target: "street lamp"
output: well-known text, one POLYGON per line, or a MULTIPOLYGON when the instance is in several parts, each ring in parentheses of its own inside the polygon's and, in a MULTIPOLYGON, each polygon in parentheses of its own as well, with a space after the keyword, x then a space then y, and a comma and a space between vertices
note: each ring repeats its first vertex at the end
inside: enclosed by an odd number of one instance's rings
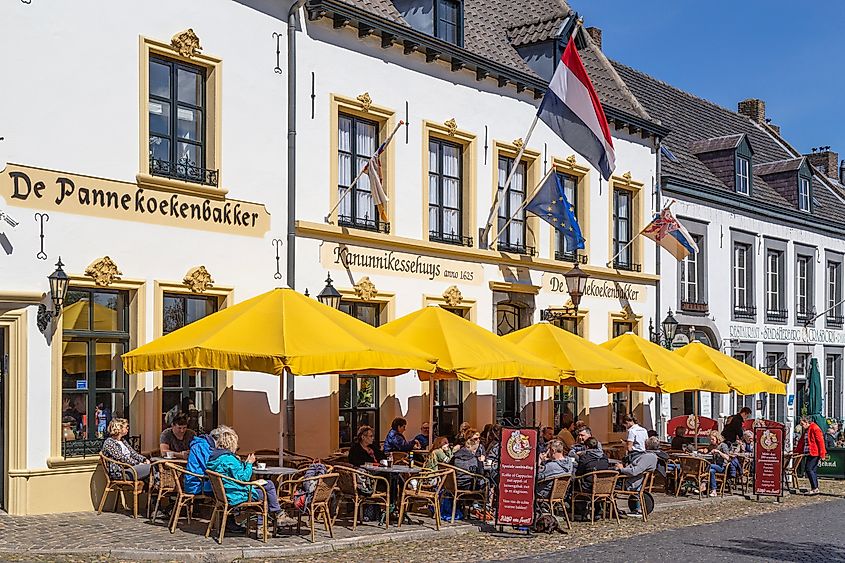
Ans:
POLYGON ((541 310, 541 320, 547 321, 551 321, 555 319, 577 316, 577 314, 581 299, 585 292, 587 282, 589 275, 585 272, 577 264, 563 276, 565 281, 572 305, 572 307, 552 308, 541 310))
POLYGON ((54 317, 59 316, 62 310, 64 301, 67 293, 70 279, 61 266, 63 265, 60 256, 56 265, 56 270, 48 276, 52 302, 54 306, 54 317))
POLYGON ((329 273, 326 280, 326 285, 318 295, 317 298, 319 302, 335 309, 339 309, 341 303, 342 295, 333 287, 331 278, 329 273))
POLYGON ((676 334, 679 323, 675 318, 670 308, 665 319, 661 322, 661 329, 655 330, 653 325, 653 321, 650 320, 649 328, 650 338, 651 341, 671 350, 672 342, 676 334))

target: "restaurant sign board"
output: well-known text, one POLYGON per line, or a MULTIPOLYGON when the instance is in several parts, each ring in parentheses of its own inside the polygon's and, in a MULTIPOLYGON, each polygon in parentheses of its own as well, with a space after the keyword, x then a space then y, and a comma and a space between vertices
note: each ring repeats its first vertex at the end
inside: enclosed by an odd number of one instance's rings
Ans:
POLYGON ((672 418, 667 423, 667 432, 668 436, 675 436, 676 428, 683 427, 685 431, 684 437, 689 438, 700 438, 707 437, 710 431, 718 429, 718 422, 714 419, 691 414, 689 415, 684 415, 672 418))
MULTIPOLYGON (((583 296, 615 300, 623 303, 643 301, 646 294, 644 286, 623 282, 589 278, 586 283, 583 296)), ((565 279, 563 275, 544 272, 542 279, 542 289, 553 294, 569 295, 565 279)))
POLYGON ((782 496, 784 437, 784 427, 780 425, 776 427, 757 426, 754 430, 754 491, 754 495, 782 496))
POLYGON ((67 173, 9 163, 0 175, 0 194, 9 205, 25 208, 53 211, 111 219, 148 223, 231 234, 261 237, 269 230, 270 217, 264 205, 220 197, 207 197, 139 186, 135 183, 67 173))
POLYGON ((483 280, 483 269, 480 264, 444 259, 427 255, 376 248, 357 246, 331 242, 324 242, 320 248, 320 259, 322 267, 331 268, 341 268, 353 272, 362 272, 409 277, 423 278, 429 281, 440 281, 464 284, 480 284, 483 280))
POLYGON ((528 526, 533 523, 536 466, 537 462, 537 430, 532 428, 503 428, 502 433, 499 472, 498 505, 496 522, 500 525, 528 526))

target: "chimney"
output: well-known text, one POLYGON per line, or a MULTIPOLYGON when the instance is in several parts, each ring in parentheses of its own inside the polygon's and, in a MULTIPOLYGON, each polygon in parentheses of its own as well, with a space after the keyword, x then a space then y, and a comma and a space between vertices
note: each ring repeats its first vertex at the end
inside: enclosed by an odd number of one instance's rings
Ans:
POLYGON ((840 163, 839 172, 839 181, 841 184, 845 184, 845 160, 844 160, 840 163))
POLYGON ((589 35, 593 42, 599 50, 602 50, 602 32, 601 28, 595 27, 587 27, 585 30, 589 35))
POLYGON ((818 150, 814 149, 814 152, 805 155, 808 159, 810 164, 829 177, 835 180, 839 181, 841 177, 841 173, 842 169, 838 167, 839 163, 838 153, 831 151, 830 147, 824 146, 818 150))
POLYGON ((780 135, 780 130, 781 132, 780 126, 773 123, 767 123, 768 126, 776 135, 780 135))
POLYGON ((738 104, 738 113, 747 117, 760 124, 765 123, 766 116, 765 113, 765 102, 760 99, 749 98, 741 101, 738 104))

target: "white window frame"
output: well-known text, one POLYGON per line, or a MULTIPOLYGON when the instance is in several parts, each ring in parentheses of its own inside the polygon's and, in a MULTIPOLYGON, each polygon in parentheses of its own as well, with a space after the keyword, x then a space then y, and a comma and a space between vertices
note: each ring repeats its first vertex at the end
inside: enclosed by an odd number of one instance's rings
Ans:
POLYGON ((829 261, 827 265, 827 309, 829 314, 835 317, 841 317, 841 295, 840 285, 841 263, 829 261))
POLYGON ((799 211, 811 212, 810 181, 808 178, 799 177, 798 198, 799 211))
POLYGON ((809 279, 808 275, 810 266, 810 257, 799 255, 796 261, 796 313, 809 313, 809 279))
POLYGON ((696 303, 699 301, 698 280, 698 253, 689 253, 683 260, 681 264, 681 278, 682 302, 696 303))
POLYGON ((766 299, 767 311, 778 311, 782 310, 781 304, 780 281, 780 269, 782 255, 779 251, 769 250, 766 257, 766 280, 767 284, 766 291, 766 299))
POLYGON ((738 155, 736 157, 736 192, 745 195, 750 195, 750 162, 748 158, 738 155))
POLYGON ((734 298, 736 307, 746 307, 748 304, 748 274, 747 270, 748 266, 748 247, 742 244, 734 244, 734 298), (740 256, 742 256, 742 260, 739 260, 740 256))

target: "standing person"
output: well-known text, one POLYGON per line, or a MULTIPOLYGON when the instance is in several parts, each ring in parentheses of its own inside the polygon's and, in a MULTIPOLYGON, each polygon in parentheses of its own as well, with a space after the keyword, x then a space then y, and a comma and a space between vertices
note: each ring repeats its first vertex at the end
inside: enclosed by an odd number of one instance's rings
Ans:
POLYGON ((417 441, 410 442, 405 439, 404 434, 407 424, 407 420, 398 416, 391 422, 391 429, 386 436, 383 446, 384 454, 388 455, 392 452, 410 452, 414 449, 419 449, 420 445, 417 441))
POLYGON ((806 457, 805 468, 805 472, 810 484, 811 489, 806 493, 809 495, 815 495, 819 494, 817 470, 820 460, 825 458, 827 454, 823 434, 819 426, 808 416, 802 416, 800 422, 803 431, 802 436, 795 449, 795 453, 804 453, 806 457))
POLYGON ((166 452, 173 452, 173 457, 187 460, 192 440, 197 436, 195 432, 189 428, 189 424, 188 417, 184 414, 178 414, 172 421, 171 427, 164 430, 160 436, 160 450, 162 455, 166 457, 166 452))
POLYGON ((721 434, 727 444, 733 445, 743 434, 743 424, 751 415, 752 410, 748 407, 742 407, 739 413, 733 415, 729 418, 724 427, 721 434))
POLYGON ((627 414, 623 419, 624 426, 627 430, 626 443, 627 452, 637 451, 638 452, 646 452, 646 447, 645 445, 648 438, 648 433, 646 429, 638 424, 637 420, 633 414, 627 414))

